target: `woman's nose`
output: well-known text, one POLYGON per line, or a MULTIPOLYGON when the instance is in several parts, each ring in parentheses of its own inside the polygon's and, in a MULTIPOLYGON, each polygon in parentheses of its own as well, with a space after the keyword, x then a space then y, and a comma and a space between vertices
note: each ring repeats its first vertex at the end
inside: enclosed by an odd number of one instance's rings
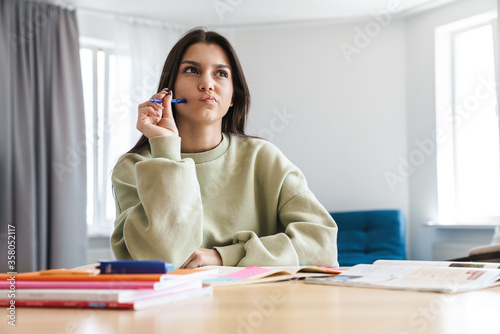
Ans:
POLYGON ((208 74, 203 74, 200 78, 199 85, 199 89, 201 90, 205 90, 210 91, 214 89, 214 81, 210 74, 206 73, 208 74))

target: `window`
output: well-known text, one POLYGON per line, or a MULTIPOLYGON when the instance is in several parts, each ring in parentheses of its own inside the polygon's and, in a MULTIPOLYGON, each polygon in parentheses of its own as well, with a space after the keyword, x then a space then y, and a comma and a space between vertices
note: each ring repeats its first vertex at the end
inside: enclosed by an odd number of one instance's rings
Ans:
POLYGON ((500 154, 499 121, 496 91, 496 58, 494 52, 496 14, 492 12, 470 18, 439 27, 436 31, 436 105, 437 143, 438 192, 439 220, 440 224, 485 224, 500 223, 500 154))
POLYGON ((135 126, 135 120, 128 103, 123 102, 128 96, 122 96, 123 92, 128 92, 130 85, 130 60, 125 57, 118 56, 113 53, 113 45, 105 42, 87 39, 81 39, 80 54, 84 95, 87 147, 87 226, 90 235, 110 235, 115 217, 115 204, 112 191, 111 178, 112 169, 120 155, 130 149, 137 138, 130 134, 135 126))

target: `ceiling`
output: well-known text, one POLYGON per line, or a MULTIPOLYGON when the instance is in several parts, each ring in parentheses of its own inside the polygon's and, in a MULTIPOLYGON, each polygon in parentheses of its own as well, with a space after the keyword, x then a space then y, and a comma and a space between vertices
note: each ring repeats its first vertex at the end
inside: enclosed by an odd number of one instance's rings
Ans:
POLYGON ((188 26, 227 27, 255 25, 323 21, 362 19, 370 17, 375 17, 378 13, 392 11, 391 15, 408 15, 459 0, 318 0, 168 0, 70 0, 76 8, 107 13, 136 17, 188 26))

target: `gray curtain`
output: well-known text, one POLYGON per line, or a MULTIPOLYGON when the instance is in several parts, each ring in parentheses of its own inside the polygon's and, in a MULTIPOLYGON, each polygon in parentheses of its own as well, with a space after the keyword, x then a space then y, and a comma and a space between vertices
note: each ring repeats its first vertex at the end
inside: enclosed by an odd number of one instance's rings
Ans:
POLYGON ((70 268, 86 263, 86 174, 85 125, 77 23, 75 11, 51 4, 22 0, 0 0, 0 231, 0 271, 6 272, 13 271, 21 272, 54 268, 70 268), (12 250, 13 234, 15 238, 15 268, 7 267, 8 250, 12 250))

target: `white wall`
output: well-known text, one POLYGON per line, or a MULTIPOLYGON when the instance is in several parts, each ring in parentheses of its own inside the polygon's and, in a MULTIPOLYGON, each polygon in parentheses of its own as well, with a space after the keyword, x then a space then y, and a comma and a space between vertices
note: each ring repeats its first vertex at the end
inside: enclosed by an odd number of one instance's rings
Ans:
MULTIPOLYGON (((406 51, 407 73, 407 107, 408 159, 419 151, 424 152, 417 146, 416 141, 436 141, 432 134, 436 130, 435 111, 434 56, 434 29, 438 26, 496 8, 496 0, 466 0, 426 13, 415 16, 406 20, 406 29, 407 47, 406 51)), ((434 227, 423 226, 427 221, 436 220, 438 216, 437 205, 437 185, 436 158, 435 151, 430 150, 430 154, 425 153, 425 159, 422 164, 416 165, 413 172, 405 182, 409 184, 410 218, 411 223, 409 231, 409 251, 412 258, 417 259, 432 259, 432 252, 433 244, 437 242, 444 242, 483 245, 490 242, 492 234, 491 229, 462 230, 438 229, 434 227)), ((467 254, 455 254, 460 257, 467 254)))
POLYGON ((277 145, 304 173, 312 190, 325 207, 331 211, 391 208, 408 209, 408 188, 406 183, 392 192, 385 179, 384 173, 395 165, 398 157, 406 155, 405 72, 405 43, 404 22, 392 21, 370 40, 369 46, 359 49, 359 54, 353 54, 350 63, 342 52, 340 46, 342 42, 355 46, 356 28, 364 30, 367 20, 358 23, 291 26, 276 26, 253 28, 237 28, 234 33, 236 48, 249 83, 252 96, 252 106, 250 116, 249 133, 267 138, 277 145), (285 114, 288 118, 279 118, 285 114))

